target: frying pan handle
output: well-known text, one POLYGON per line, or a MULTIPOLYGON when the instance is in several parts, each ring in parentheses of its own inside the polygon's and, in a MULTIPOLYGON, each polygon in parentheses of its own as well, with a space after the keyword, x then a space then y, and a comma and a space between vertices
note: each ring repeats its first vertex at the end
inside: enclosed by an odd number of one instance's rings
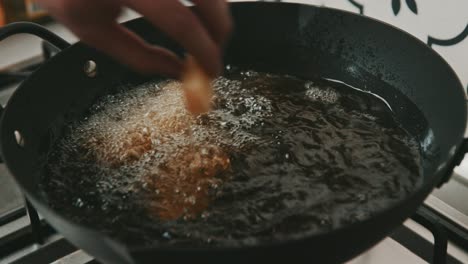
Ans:
MULTIPOLYGON (((11 36, 18 34, 29 34, 34 35, 42 39, 59 50, 63 50, 71 45, 66 41, 54 33, 50 31, 44 27, 38 24, 30 22, 16 22, 4 26, 0 28, 0 41, 1 41, 11 36)), ((0 106, 0 114, 3 112, 3 108, 4 107, 0 106)))
POLYGON ((50 31, 44 27, 38 24, 30 22, 16 22, 4 26, 0 28, 0 41, 1 41, 13 35, 20 34, 29 34, 34 35, 48 42, 59 49, 62 50, 70 46, 70 44, 62 38, 50 31))
MULTIPOLYGON (((30 22, 14 22, 16 23, 11 23, 0 28, 0 41, 1 41, 11 36, 18 34, 29 34, 34 35, 42 39, 58 49, 58 50, 62 50, 70 46, 70 44, 62 38, 50 31, 44 27, 38 24, 30 22)), ((0 116, 3 112, 3 108, 0 104, 0 116)), ((1 157, 0 160, 1 163, 1 157)))

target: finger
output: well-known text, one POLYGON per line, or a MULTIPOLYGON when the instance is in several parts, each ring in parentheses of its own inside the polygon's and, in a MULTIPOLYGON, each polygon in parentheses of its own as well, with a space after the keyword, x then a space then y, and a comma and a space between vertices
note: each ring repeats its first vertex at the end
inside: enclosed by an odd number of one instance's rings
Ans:
POLYGON ((218 46, 204 27, 202 23, 194 13, 177 0, 161 0, 157 1, 149 0, 123 0, 126 5, 131 8, 140 13, 148 19, 157 27, 167 34, 193 55, 206 71, 210 75, 215 76, 219 74, 221 70, 221 59, 220 50, 218 46))
POLYGON ((233 26, 230 12, 228 7, 228 3, 224 0, 191 0, 195 4, 195 8, 198 12, 205 26, 209 31, 213 38, 218 44, 222 46, 227 40, 230 35, 233 26))
POLYGON ((183 65, 180 59, 173 53, 165 49, 150 45, 130 31, 117 23, 111 23, 102 25, 95 25, 92 30, 86 29, 83 30, 79 29, 74 31, 82 41, 110 55, 119 61, 142 73, 152 74, 159 73, 171 77, 179 77, 183 69, 183 65))

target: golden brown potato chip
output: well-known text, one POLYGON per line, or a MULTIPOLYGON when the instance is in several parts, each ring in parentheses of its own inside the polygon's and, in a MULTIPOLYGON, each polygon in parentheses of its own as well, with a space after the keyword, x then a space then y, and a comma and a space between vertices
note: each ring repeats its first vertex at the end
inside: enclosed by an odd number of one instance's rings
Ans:
POLYGON ((185 94, 185 101, 188 111, 195 115, 202 114, 207 112, 211 110, 213 94, 212 82, 212 78, 200 67, 193 57, 187 56, 185 68, 185 71, 182 78, 184 94, 185 94))

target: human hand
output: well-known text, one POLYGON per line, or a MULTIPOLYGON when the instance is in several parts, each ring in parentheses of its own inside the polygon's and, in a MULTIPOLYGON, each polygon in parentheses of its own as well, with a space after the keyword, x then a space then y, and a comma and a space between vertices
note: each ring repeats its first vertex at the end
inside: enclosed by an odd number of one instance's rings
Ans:
POLYGON ((142 73, 158 73, 174 77, 179 77, 183 69, 183 63, 175 54, 163 48, 151 45, 124 27, 118 24, 116 20, 124 6, 130 8, 146 17, 151 23, 177 42, 196 59, 209 75, 216 76, 222 71, 222 46, 229 36, 232 26, 227 4, 224 0, 191 0, 200 15, 198 16, 177 0, 38 0, 54 17, 60 21, 79 37, 84 42, 110 55, 119 61, 142 73))

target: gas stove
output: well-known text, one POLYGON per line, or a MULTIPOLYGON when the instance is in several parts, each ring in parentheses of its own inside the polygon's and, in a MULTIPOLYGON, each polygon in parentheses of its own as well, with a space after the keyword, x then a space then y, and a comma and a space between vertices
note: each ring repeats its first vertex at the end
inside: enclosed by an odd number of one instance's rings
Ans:
MULTIPOLYGON (((432 193, 412 217, 406 221, 391 234, 377 245, 363 254, 348 262, 353 264, 372 263, 468 263, 468 205, 463 201, 468 201, 468 158, 456 169, 450 181, 432 193)), ((32 263, 36 264, 49 263, 77 264, 98 263, 95 259, 71 244, 44 221, 36 211, 24 198, 4 165, 0 165, 0 264, 7 263, 32 263)), ((0 64, 0 104, 5 104, 20 82, 45 61, 57 52, 49 45, 42 43, 40 52, 32 57, 12 66, 4 67, 0 64)), ((76 40, 67 31, 62 32, 68 40, 76 40)), ((60 34, 62 28, 57 25, 51 25, 54 31, 60 34)), ((0 45, 0 55, 4 54, 2 45, 0 45)), ((17 43, 22 41, 18 39, 10 43, 17 43)))

